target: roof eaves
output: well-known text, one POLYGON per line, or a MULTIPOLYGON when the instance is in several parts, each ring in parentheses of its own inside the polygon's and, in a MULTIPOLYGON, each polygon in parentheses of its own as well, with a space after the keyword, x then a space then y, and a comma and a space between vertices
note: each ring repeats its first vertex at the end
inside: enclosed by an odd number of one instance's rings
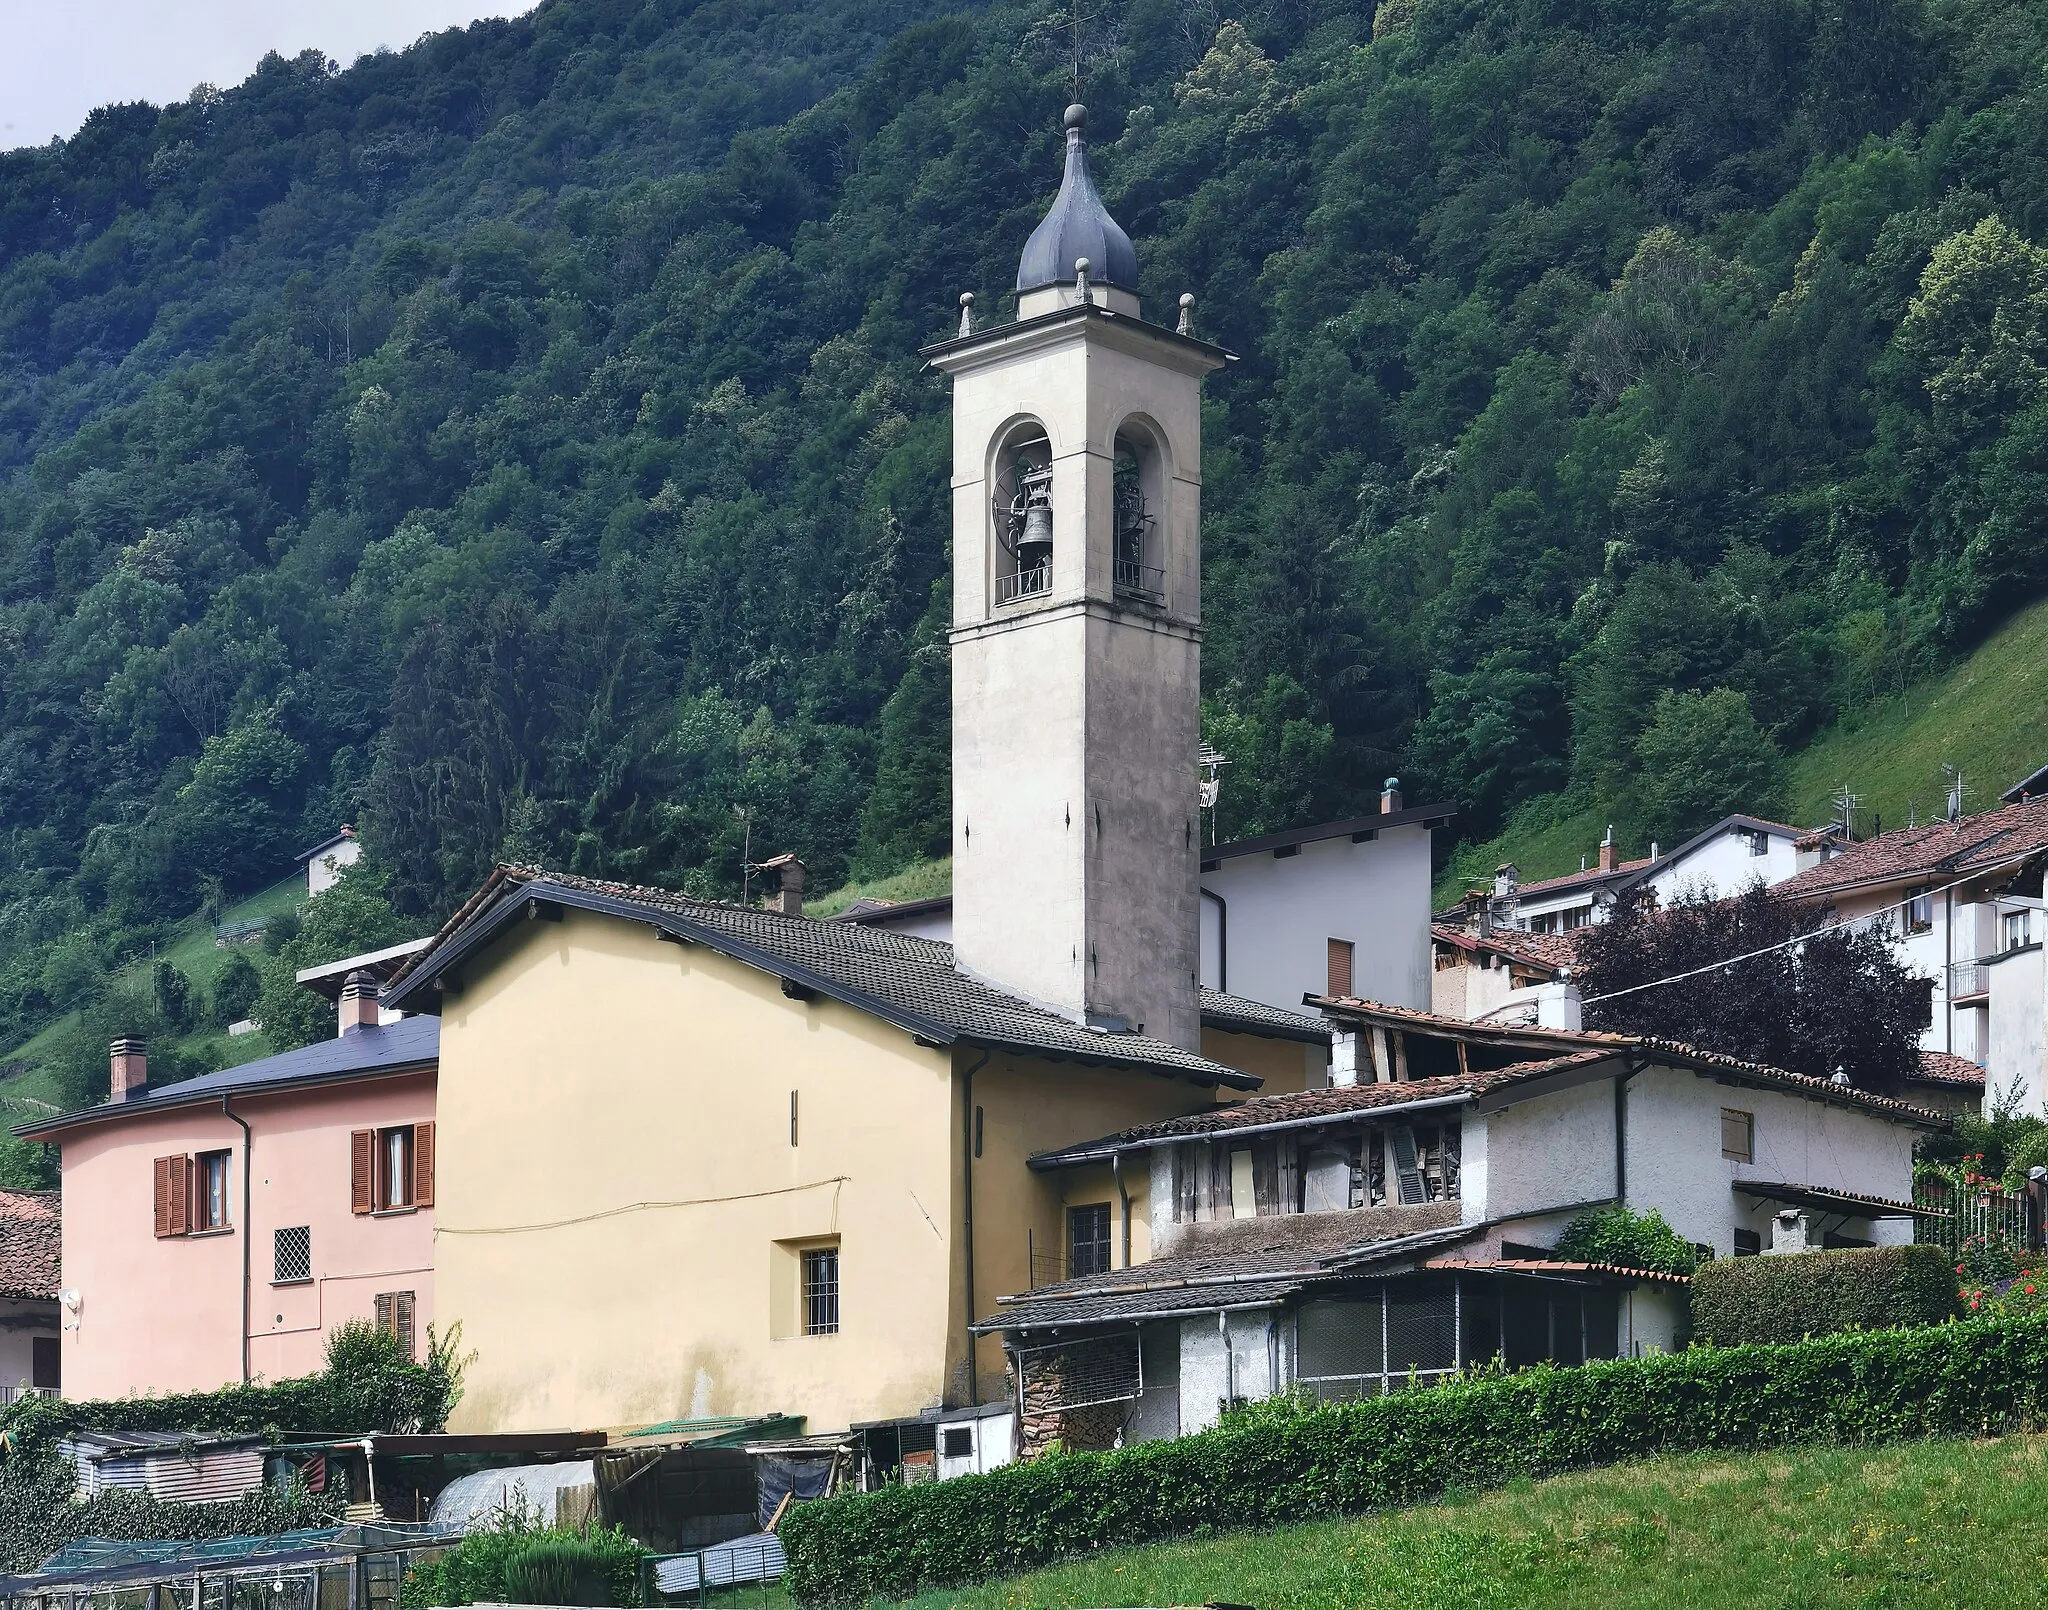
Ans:
POLYGON ((1225 860, 1343 837, 1360 837, 1384 830, 1407 826, 1435 827, 1450 820, 1456 813, 1449 805, 1436 804, 1409 808, 1399 811, 1317 824, 1219 845, 1212 845, 1200 851, 1200 863, 1206 870, 1225 860))
POLYGON ((428 1056, 400 1063, 328 1071, 244 1086, 214 1087, 179 1095, 177 1085, 166 1086, 136 1104, 107 1102, 15 1126, 9 1132, 18 1138, 36 1140, 119 1118, 141 1116, 243 1098, 265 1097, 310 1088, 407 1076, 437 1068, 438 1056, 428 1056))
POLYGON ((488 942, 519 911, 536 902, 553 903, 649 926, 677 939, 705 946, 766 974, 836 999, 937 1047, 946 1047, 965 1037, 927 1015, 912 1012, 805 965, 659 907, 537 878, 523 879, 516 890, 451 941, 445 955, 434 955, 385 999, 397 1006, 415 990, 488 942))

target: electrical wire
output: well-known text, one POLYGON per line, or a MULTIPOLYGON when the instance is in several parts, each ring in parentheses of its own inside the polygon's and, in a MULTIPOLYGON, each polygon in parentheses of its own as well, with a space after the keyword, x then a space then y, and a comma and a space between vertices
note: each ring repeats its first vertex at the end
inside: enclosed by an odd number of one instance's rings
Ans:
POLYGON ((798 1193, 830 1185, 836 1187, 850 1181, 851 1176, 840 1175, 804 1184, 697 1199, 636 1202, 581 1215, 554 1220, 509 1226, 456 1228, 436 1225, 435 1234, 475 1236, 508 1235, 548 1230, 590 1223, 637 1212, 712 1205, 798 1193))
POLYGON ((1583 1005, 1592 1005, 1732 967, 1747 961, 1803 945, 1836 930, 1870 923, 1905 909, 1919 899, 1930 899, 2010 866, 2021 864, 2041 853, 2038 847, 1977 869, 1947 885, 1925 888, 1901 901, 1852 919, 1829 922, 1812 932, 1741 955, 1676 974, 1584 999, 1583 1005))

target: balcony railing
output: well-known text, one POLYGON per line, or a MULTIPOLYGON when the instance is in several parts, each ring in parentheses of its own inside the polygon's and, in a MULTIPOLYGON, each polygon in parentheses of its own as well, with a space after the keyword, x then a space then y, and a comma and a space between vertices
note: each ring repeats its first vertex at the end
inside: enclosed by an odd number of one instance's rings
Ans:
POLYGON ((1117 592, 1156 600, 1164 597, 1165 588, 1164 568, 1145 565, 1137 561, 1120 557, 1115 560, 1114 583, 1117 592))
POLYGON ((1982 959, 1951 963, 1949 970, 1949 1001, 1958 1002, 1988 995, 1989 985, 1989 968, 1982 959))
POLYGON ((1051 583, 1051 567, 1049 563, 996 576, 996 604, 1001 605, 1011 603, 1019 599, 1049 591, 1051 583))

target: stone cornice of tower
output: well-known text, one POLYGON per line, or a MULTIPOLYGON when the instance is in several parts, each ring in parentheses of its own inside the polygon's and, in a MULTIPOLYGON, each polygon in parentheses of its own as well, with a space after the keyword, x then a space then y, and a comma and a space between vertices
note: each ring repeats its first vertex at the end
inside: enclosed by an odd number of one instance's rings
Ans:
POLYGON ((928 366, 949 374, 974 369, 984 362, 1006 359, 1036 346, 1056 344, 1077 329, 1083 336, 1140 353, 1190 374, 1201 375, 1239 360, 1236 354, 1214 344, 1143 319, 1117 313, 1096 303, 1078 303, 933 344, 918 350, 928 366))
POLYGON ((1033 624, 1064 617, 1080 616, 1114 621, 1198 643, 1206 636, 1202 623, 1149 605, 1129 604, 1092 595, 1067 596, 1052 602, 1005 606, 1003 613, 989 618, 951 626, 948 630, 949 644, 995 636, 1033 624))

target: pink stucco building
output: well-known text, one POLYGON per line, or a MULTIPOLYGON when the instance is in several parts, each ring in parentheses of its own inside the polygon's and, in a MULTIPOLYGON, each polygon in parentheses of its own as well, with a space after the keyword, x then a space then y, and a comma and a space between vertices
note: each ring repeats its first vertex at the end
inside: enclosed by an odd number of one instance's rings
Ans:
POLYGON ((434 1121, 439 1019, 428 1015, 379 1024, 374 980, 359 974, 341 1000, 343 1031, 333 1040, 186 1081, 152 1088, 141 1042, 114 1042, 108 1103, 24 1127, 17 1133, 58 1144, 62 1152, 62 1386, 67 1399, 210 1389, 242 1380, 278 1380, 318 1370, 328 1330, 357 1317, 396 1330, 418 1354, 433 1312, 434 1121))

